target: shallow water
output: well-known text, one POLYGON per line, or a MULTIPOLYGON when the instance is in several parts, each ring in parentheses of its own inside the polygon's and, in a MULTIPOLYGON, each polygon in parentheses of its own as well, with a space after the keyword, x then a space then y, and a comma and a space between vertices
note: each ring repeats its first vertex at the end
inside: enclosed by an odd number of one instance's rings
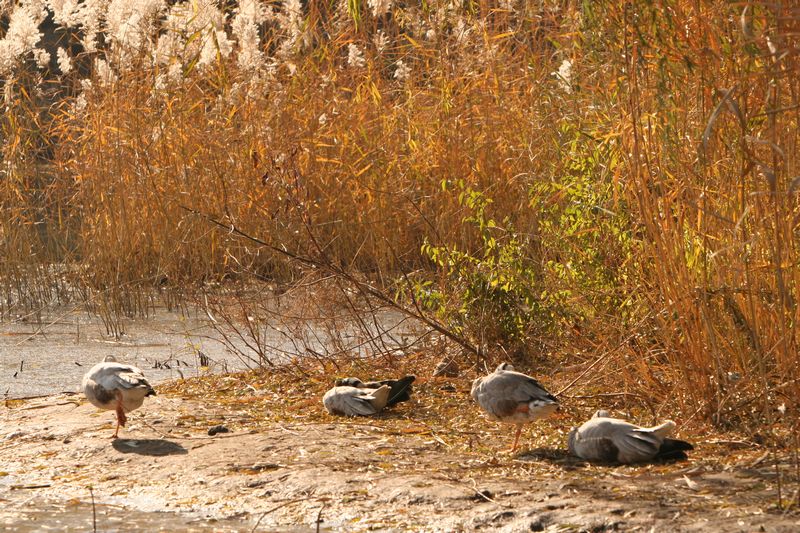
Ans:
POLYGON ((36 498, 18 506, 11 504, 0 511, 0 529, 18 532, 49 531, 99 531, 106 532, 141 531, 225 532, 230 531, 242 531, 248 528, 252 529, 255 522, 240 519, 220 520, 206 520, 186 517, 175 513, 163 512, 143 512, 111 505, 96 503, 93 507, 90 501, 74 500, 63 502, 36 498))
MULTIPOLYGON (((41 498, 31 498, 21 504, 10 503, 0 495, 0 530, 19 533, 46 531, 73 532, 87 532, 96 531, 105 533, 126 532, 155 532, 216 533, 254 531, 268 531, 279 533, 304 533, 317 530, 315 526, 301 525, 290 527, 278 527, 258 523, 259 516, 236 516, 225 519, 204 518, 169 512, 150 512, 140 511, 120 506, 75 499, 66 502, 41 498)), ((321 523, 319 531, 332 531, 330 526, 321 523)))
MULTIPOLYGON (((100 319, 79 311, 55 311, 35 322, 21 320, 0 322, 0 398, 22 398, 78 391, 82 377, 90 367, 108 355, 114 355, 117 360, 140 367, 153 385, 166 380, 195 376, 205 371, 222 372, 246 369, 257 365, 258 355, 247 346, 259 344, 251 338, 243 339, 232 333, 224 340, 204 314, 184 315, 159 308, 150 318, 125 320, 125 334, 117 339, 109 335, 100 319), (207 368, 202 369, 200 353, 207 357, 207 368), (241 353, 252 354, 252 359, 242 358, 241 353)), ((358 329, 343 323, 329 331, 309 321, 292 328, 277 324, 259 329, 259 343, 268 351, 273 362, 285 361, 290 357, 305 356, 309 353, 326 353, 334 335, 339 344, 350 344, 352 353, 366 355, 370 346, 358 329)), ((377 322, 383 332, 391 332, 380 346, 384 349, 399 349, 400 345, 421 337, 418 325, 406 320, 399 313, 383 312, 376 319, 365 322, 370 329, 366 336, 374 336, 377 322)))
POLYGON ((101 320, 78 311, 58 313, 43 318, 40 323, 19 321, 0 323, 0 395, 10 398, 18 398, 77 391, 83 375, 93 365, 108 355, 114 355, 119 361, 139 366, 152 383, 183 377, 199 375, 201 366, 198 351, 210 358, 209 368, 213 371, 245 369, 247 365, 218 341, 218 334, 202 317, 187 317, 161 309, 151 318, 126 321, 125 334, 119 340, 107 335, 101 320))

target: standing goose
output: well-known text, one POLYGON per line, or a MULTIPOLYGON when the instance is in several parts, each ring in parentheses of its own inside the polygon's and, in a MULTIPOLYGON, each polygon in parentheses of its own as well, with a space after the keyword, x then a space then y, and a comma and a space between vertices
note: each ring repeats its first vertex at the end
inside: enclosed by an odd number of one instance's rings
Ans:
POLYGON ((323 404, 330 414, 342 416, 369 416, 380 412, 387 404, 391 389, 390 385, 383 385, 376 389, 359 388, 350 386, 336 386, 326 392, 323 398, 323 404))
POLYGON ((364 383, 359 378, 351 377, 336 380, 335 386, 348 386, 363 389, 378 389, 385 384, 390 387, 390 391, 386 406, 390 407, 398 403, 410 400, 410 396, 412 392, 412 384, 417 377, 410 375, 397 380, 389 380, 373 381, 364 383))
POLYGON ((156 394, 140 369, 133 366, 117 362, 113 356, 106 356, 103 361, 92 367, 85 375, 82 382, 82 388, 87 400, 99 409, 116 410, 117 424, 113 438, 118 438, 118 433, 120 426, 124 427, 127 420, 126 413, 138 408, 142 405, 145 397, 156 394))
POLYGON ((486 413, 488 418, 502 422, 516 424, 517 428, 511 452, 516 451, 523 424, 527 422, 532 422, 546 417, 558 410, 559 406, 558 400, 543 388, 541 384, 530 376, 515 371, 509 363, 503 363, 490 375, 473 380, 471 391, 471 396, 486 413))
POLYGON ((658 426, 647 428, 640 427, 623 420, 610 417, 608 411, 600 410, 595 413, 592 418, 579 427, 571 430, 568 439, 568 446, 571 453, 584 460, 627 464, 650 461, 656 459, 687 459, 685 451, 694 449, 690 443, 680 440, 668 438, 676 426, 673 421, 668 420, 658 426))

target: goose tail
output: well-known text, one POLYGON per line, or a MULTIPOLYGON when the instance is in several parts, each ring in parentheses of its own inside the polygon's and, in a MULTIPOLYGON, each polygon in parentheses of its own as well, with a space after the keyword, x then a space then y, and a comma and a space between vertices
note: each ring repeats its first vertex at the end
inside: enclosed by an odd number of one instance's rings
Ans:
POLYGON ((388 398, 387 405, 391 406, 401 402, 410 400, 411 388, 412 383, 416 380, 416 376, 410 375, 390 383, 391 389, 388 398))
POLYGON ((679 439, 665 438, 663 441, 655 458, 665 460, 685 460, 688 458, 686 452, 694 449, 691 443, 679 439))
POLYGON ((648 428, 640 428, 638 431, 645 433, 652 433, 658 437, 664 439, 668 437, 672 432, 675 429, 676 425, 673 421, 668 420, 663 423, 657 426, 648 428))
POLYGON ((371 394, 366 398, 369 398, 369 402, 375 410, 377 412, 381 411, 387 404, 391 388, 387 385, 383 385, 379 388, 371 391, 371 394))

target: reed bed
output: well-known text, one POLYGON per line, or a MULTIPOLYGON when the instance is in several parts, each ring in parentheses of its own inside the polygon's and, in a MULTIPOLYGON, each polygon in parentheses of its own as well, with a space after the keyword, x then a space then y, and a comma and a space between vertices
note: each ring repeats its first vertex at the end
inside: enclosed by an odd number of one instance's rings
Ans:
MULTIPOLYGON (((662 405, 673 404, 720 424, 749 424, 796 414, 800 391, 798 368, 797 166, 798 114, 797 38, 800 15, 793 7, 761 2, 428 2, 287 2, 141 4, 138 19, 114 2, 96 14, 98 35, 88 23, 72 24, 69 45, 53 51, 47 68, 33 65, 42 53, 24 48, 7 72, 3 124, 4 174, 0 191, 0 284, 5 316, 54 302, 89 301, 109 318, 146 313, 153 293, 188 294, 212 284, 237 282, 285 285, 304 280, 316 261, 349 273, 433 318, 492 358, 510 357, 535 367, 596 365, 580 386, 608 382, 616 391, 662 405), (227 224, 270 245, 261 246, 219 226, 227 224)), ((58 12, 55 23, 81 18, 58 12)))

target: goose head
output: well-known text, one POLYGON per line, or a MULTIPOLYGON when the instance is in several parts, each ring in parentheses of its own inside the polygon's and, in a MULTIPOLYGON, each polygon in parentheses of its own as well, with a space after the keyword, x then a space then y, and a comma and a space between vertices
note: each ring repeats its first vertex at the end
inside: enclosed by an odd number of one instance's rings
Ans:
POLYGON ((471 396, 473 400, 477 401, 477 395, 478 389, 483 381, 483 377, 479 377, 474 380, 473 380, 471 388, 471 396))
POLYGON ((568 434, 568 449, 571 453, 575 454, 574 450, 575 440, 577 433, 578 429, 577 427, 573 427, 568 434))
POLYGON ((335 386, 349 386, 359 388, 363 387, 363 382, 359 378, 351 377, 346 378, 340 378, 335 381, 335 386))

